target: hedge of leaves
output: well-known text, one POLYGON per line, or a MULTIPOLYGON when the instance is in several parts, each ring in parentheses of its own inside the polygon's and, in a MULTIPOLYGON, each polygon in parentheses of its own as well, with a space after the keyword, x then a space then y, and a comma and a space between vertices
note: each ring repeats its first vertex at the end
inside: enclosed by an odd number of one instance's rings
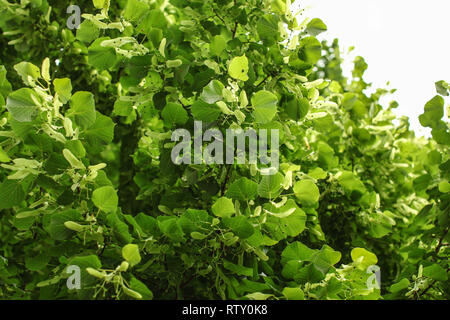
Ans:
POLYGON ((419 123, 431 129, 432 138, 416 138, 406 118, 393 115, 397 102, 382 107, 380 99, 391 92, 380 88, 367 95, 368 84, 362 78, 368 64, 358 56, 350 80, 342 75, 339 42, 319 42, 315 37, 327 28, 320 19, 305 19, 291 12, 289 1, 275 0, 117 0, 77 0, 82 13, 80 28, 71 30, 66 27, 68 4, 62 1, 38 0, 0 1, 0 299, 449 299, 450 131, 444 115, 444 97, 449 95, 449 86, 444 80, 436 83, 437 93, 425 106, 419 123), (280 129, 280 169, 274 176, 261 175, 261 165, 215 164, 176 165, 170 160, 172 131, 181 127, 193 132, 194 120, 203 121, 204 128, 280 129), (81 289, 68 289, 69 266, 81 267, 81 289), (373 265, 381 269, 381 288, 367 285, 374 282, 373 265))

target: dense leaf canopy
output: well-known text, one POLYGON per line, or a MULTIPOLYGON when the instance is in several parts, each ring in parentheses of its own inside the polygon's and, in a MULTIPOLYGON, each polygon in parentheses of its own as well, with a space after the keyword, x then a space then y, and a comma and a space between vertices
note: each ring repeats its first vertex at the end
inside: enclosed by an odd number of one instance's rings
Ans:
POLYGON ((36 0, 0 1, 0 299, 432 299, 449 299, 450 132, 444 109, 450 86, 444 80, 436 83, 437 95, 426 104, 419 123, 431 129, 431 138, 415 137, 407 118, 394 116, 395 101, 383 106, 380 99, 391 91, 373 88, 362 79, 367 66, 362 56, 355 59, 351 78, 343 77, 339 41, 321 42, 315 37, 328 28, 320 19, 305 19, 291 11, 289 1, 279 0, 78 0, 82 12, 80 28, 71 30, 65 25, 71 16, 64 1, 36 0), (280 129, 280 168, 274 176, 263 175, 261 164, 175 164, 171 161, 172 131, 179 128, 194 132, 194 121, 202 121, 205 128, 230 129, 280 129), (81 269, 80 289, 67 286, 72 265, 81 269), (376 265, 381 273, 381 288, 375 279, 376 265))

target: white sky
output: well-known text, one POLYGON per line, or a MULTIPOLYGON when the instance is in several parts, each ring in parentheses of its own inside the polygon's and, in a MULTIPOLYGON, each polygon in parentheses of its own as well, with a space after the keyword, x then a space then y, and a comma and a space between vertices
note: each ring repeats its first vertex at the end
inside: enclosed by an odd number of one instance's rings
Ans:
POLYGON ((385 107, 390 100, 396 100, 400 105, 395 112, 399 115, 406 115, 410 118, 411 128, 415 130, 418 135, 428 135, 428 130, 423 130, 417 118, 423 111, 424 104, 436 94, 434 83, 440 80, 450 81, 450 0, 296 0, 293 6, 294 13, 299 8, 308 8, 298 19, 300 23, 305 18, 321 18, 328 27, 328 31, 318 36, 320 40, 338 38, 343 51, 347 52, 349 46, 354 46, 355 50, 349 56, 345 55, 346 61, 345 73, 349 75, 354 57, 358 55, 364 57, 369 66, 364 77, 364 81, 373 83, 374 87, 396 88, 397 92, 386 100, 385 107), (385 85, 389 80, 390 86, 385 85))

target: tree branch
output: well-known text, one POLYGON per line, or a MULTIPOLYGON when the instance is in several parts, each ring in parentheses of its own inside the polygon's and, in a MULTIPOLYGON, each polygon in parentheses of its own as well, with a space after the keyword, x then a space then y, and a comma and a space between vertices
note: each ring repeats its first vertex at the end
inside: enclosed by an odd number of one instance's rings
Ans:
POLYGON ((443 240, 449 231, 449 227, 447 227, 444 232, 442 236, 440 238, 437 246, 435 250, 436 256, 439 253, 440 249, 441 248, 443 244, 443 240))
POLYGON ((270 74, 268 74, 256 87, 256 88, 263 84, 270 76, 270 74))
POLYGON ((232 39, 234 39, 236 34, 238 23, 236 20, 233 31, 232 32, 232 39))
POLYGON ((422 293, 418 294, 417 298, 419 298, 423 295, 427 293, 430 288, 434 286, 437 281, 438 280, 434 280, 422 293))
MULTIPOLYGON (((423 292, 419 294, 418 293, 417 298, 419 298, 425 294, 436 284, 437 280, 434 280, 427 288, 422 291, 423 292)), ((450 270, 450 268, 449 268, 446 270, 447 274, 450 270)), ((448 230, 447 231, 448 233, 448 230)))
POLYGON ((230 177, 230 171, 232 166, 231 164, 227 166, 226 175, 221 187, 221 196, 223 196, 225 194, 226 186, 230 177))
POLYGON ((215 16, 221 20, 226 27, 226 24, 223 18, 219 16, 219 15, 215 9, 213 9, 213 11, 215 14, 215 16))

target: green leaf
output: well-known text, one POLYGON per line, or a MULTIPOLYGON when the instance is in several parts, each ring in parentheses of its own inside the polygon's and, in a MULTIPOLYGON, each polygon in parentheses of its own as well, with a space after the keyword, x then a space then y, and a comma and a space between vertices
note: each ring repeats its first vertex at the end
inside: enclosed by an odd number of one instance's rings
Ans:
POLYGON ((198 120, 206 122, 212 122, 216 120, 222 112, 220 108, 215 104, 209 104, 201 100, 197 100, 191 107, 191 111, 195 119, 198 120))
POLYGON ((441 193, 449 193, 450 191, 450 183, 447 181, 441 181, 439 184, 438 188, 441 193))
POLYGON ((63 103, 66 103, 71 97, 72 88, 71 81, 69 78, 64 78, 58 79, 58 78, 53 80, 53 83, 55 91, 58 95, 63 103))
POLYGON ((16 180, 11 180, 5 179, 0 185, 0 209, 8 209, 20 204, 25 198, 25 194, 20 182, 16 180))
POLYGON ((141 258, 138 245, 134 244, 126 244, 122 249, 122 255, 125 260, 129 262, 131 266, 134 266, 141 262, 141 258))
POLYGON ((279 35, 279 31, 278 24, 279 20, 278 15, 272 15, 266 14, 258 19, 256 23, 257 32, 259 36, 267 45, 271 45, 278 39, 279 35))
POLYGON ((419 116, 419 120, 422 126, 427 127, 432 127, 436 126, 444 115, 444 109, 443 111, 444 104, 444 100, 441 96, 437 95, 426 103, 423 114, 419 116))
POLYGON ((41 270, 45 267, 46 267, 48 263, 50 260, 50 256, 46 253, 41 253, 33 257, 27 256, 25 259, 25 265, 27 269, 33 271, 37 271, 41 270))
POLYGON ((116 53, 113 47, 105 47, 100 44, 106 40, 110 40, 109 36, 96 39, 89 47, 88 50, 88 64, 92 66, 100 71, 108 69, 115 65, 116 59, 116 53))
POLYGON ((11 160, 7 153, 5 152, 1 146, 0 147, 0 162, 10 162, 11 160))
POLYGON ((312 65, 316 64, 321 57, 322 55, 322 46, 320 42, 314 37, 306 37, 308 38, 303 38, 300 42, 300 48, 298 53, 298 57, 303 61, 312 65))
POLYGON ((327 172, 322 169, 323 168, 317 167, 308 171, 308 176, 315 179, 325 179, 327 176, 327 172))
POLYGON ((102 113, 96 112, 96 119, 93 125, 88 128, 85 132, 85 134, 89 141, 93 145, 97 145, 101 143, 109 143, 113 140, 114 136, 114 127, 115 125, 111 118, 101 114, 102 113))
MULTIPOLYGON (((167 20, 164 13, 159 9, 154 9, 152 10, 147 10, 140 20, 137 30, 145 34, 150 35, 150 38, 152 38, 152 32, 159 30, 164 30, 167 26, 167 20)), ((158 42, 161 40, 160 38, 158 42)))
POLYGON ((235 208, 232 200, 226 197, 222 197, 218 199, 215 202, 212 207, 212 211, 216 216, 224 218, 231 217, 235 212, 235 208))
POLYGON ((223 264, 224 268, 238 275, 246 276, 249 277, 253 276, 253 270, 252 268, 244 267, 245 266, 235 264, 229 261, 224 259, 223 262, 223 264))
POLYGON ((282 293, 288 301, 289 300, 304 300, 304 293, 301 289, 297 287, 295 288, 285 287, 282 291, 282 293))
POLYGON ((96 120, 96 115, 94 95, 92 93, 83 91, 77 91, 71 98, 70 102, 71 106, 67 114, 69 117, 73 118, 76 124, 83 128, 88 128, 94 124, 96 120))
POLYGON ((321 33, 325 31, 327 31, 327 26, 323 22, 322 20, 318 18, 314 18, 308 23, 305 31, 311 35, 314 36, 316 36, 321 33))
POLYGON ((254 111, 254 115, 256 122, 264 124, 269 122, 273 119, 277 112, 277 108, 278 98, 274 94, 268 91, 262 90, 254 94, 251 99, 252 104, 254 111))
POLYGON ((244 239, 245 239, 251 236, 254 232, 254 228, 248 221, 246 217, 242 216, 236 216, 238 217, 227 218, 223 218, 223 222, 226 227, 231 229, 239 238, 244 239))
POLYGON ((227 43, 225 39, 222 35, 218 35, 214 36, 210 44, 210 52, 211 54, 216 56, 220 56, 223 51, 226 47, 227 43))
POLYGON ((263 198, 272 199, 276 198, 280 193, 282 188, 282 186, 284 179, 283 175, 281 173, 277 172, 276 174, 263 176, 258 186, 258 195, 263 198))
POLYGON ((125 9, 124 13, 124 17, 125 19, 133 22, 133 21, 137 21, 149 10, 149 6, 146 2, 138 0, 128 0, 125 9))
POLYGON ((6 101, 6 106, 8 110, 14 119, 20 122, 31 122, 36 116, 38 112, 41 101, 40 99, 34 91, 28 88, 22 88, 11 93, 8 97, 6 101))
POLYGON ((93 255, 89 255, 85 256, 82 256, 76 257, 70 260, 70 264, 79 266, 82 270, 84 270, 89 267, 95 269, 100 269, 102 266, 101 262, 98 257, 99 256, 93 255))
POLYGON ((216 80, 212 80, 208 85, 204 87, 201 96, 200 94, 200 98, 204 101, 209 104, 212 104, 220 100, 222 100, 223 96, 222 93, 225 87, 224 86, 220 81, 216 80))
POLYGON ((179 223, 182 228, 183 232, 190 233, 194 231, 201 232, 205 232, 205 229, 209 229, 212 221, 212 217, 211 217, 206 210, 187 209, 185 213, 179 218, 179 223))
POLYGON ((247 81, 249 78, 247 74, 249 70, 248 61, 247 56, 246 58, 245 54, 242 56, 236 57, 231 60, 228 70, 229 75, 233 78, 238 80, 247 81))
POLYGON ((238 200, 246 201, 255 199, 257 194, 258 184, 252 181, 247 178, 243 177, 232 183, 227 192, 226 196, 233 199, 238 200))
POLYGON ((433 264, 429 266, 428 266, 423 269, 423 275, 428 277, 434 280, 441 281, 447 281, 448 279, 447 271, 439 265, 437 264, 433 264))
POLYGON ((286 12, 286 8, 288 4, 287 4, 285 0, 272 0, 270 1, 271 7, 271 9, 275 12, 282 14, 285 14, 286 12))
POLYGON ((173 217, 161 216, 159 217, 158 218, 158 224, 160 229, 162 233, 174 242, 176 243, 185 241, 183 231, 177 218, 173 217))
MULTIPOLYGON (((354 61, 354 68, 352 71, 352 75, 355 77, 361 78, 367 69, 368 68, 368 64, 365 61, 363 57, 359 56, 357 56, 354 61)), ((359 103, 362 107, 362 104, 358 99, 358 104, 356 104, 356 107, 359 103)))
POLYGON ((255 231, 252 236, 246 239, 246 242, 250 245, 256 248, 256 247, 265 246, 272 246, 279 242, 270 238, 266 235, 263 235, 260 230, 255 229, 255 231))
POLYGON ((100 33, 100 29, 93 22, 89 20, 84 20, 80 25, 76 32, 76 38, 81 41, 87 44, 91 43, 93 41, 98 38, 100 33))
POLYGON ((307 218, 306 214, 303 210, 299 208, 293 199, 288 199, 285 205, 278 208, 271 204, 264 205, 264 209, 265 209, 272 213, 267 219, 266 226, 272 237, 277 240, 282 240, 289 236, 294 237, 300 234, 305 228, 307 218), (283 218, 283 213, 287 213, 285 212, 291 213, 287 216, 283 218))
POLYGON ((325 275, 328 271, 330 267, 331 267, 340 261, 341 257, 341 253, 332 249, 332 248, 324 244, 320 251, 317 252, 312 256, 311 260, 315 267, 319 270, 325 275))
POLYGON ((312 257, 315 252, 315 250, 309 248, 305 245, 300 242, 296 241, 291 243, 284 249, 282 253, 281 258, 282 263, 286 263, 286 262, 294 260, 295 261, 310 261, 312 257))
POLYGON ((209 236, 204 234, 203 234, 199 232, 193 231, 195 232, 191 232, 190 234, 193 239, 199 240, 203 240, 209 236))
POLYGON ((290 118, 297 121, 302 119, 307 115, 310 108, 309 100, 306 98, 302 98, 298 99, 294 98, 291 98, 287 103, 285 107, 285 111, 290 118))
POLYGON ((343 188, 346 194, 350 195, 352 198, 355 197, 359 198, 362 194, 366 192, 366 189, 364 185, 352 172, 348 171, 343 171, 341 175, 337 178, 339 183, 343 188))
POLYGON ((398 282, 393 284, 389 287, 389 291, 393 293, 395 293, 401 291, 405 289, 407 289, 410 284, 409 280, 405 278, 404 278, 398 282))
POLYGON ((303 180, 296 182, 293 189, 295 194, 295 195, 302 205, 309 206, 313 206, 317 204, 320 196, 320 192, 318 188, 315 183, 311 180, 303 180))
POLYGON ((152 300, 153 298, 153 294, 151 290, 142 282, 134 277, 132 277, 130 281, 130 288, 135 291, 142 295, 142 299, 148 300, 152 300))
POLYGON ((79 140, 68 140, 65 145, 67 149, 69 149, 76 157, 80 158, 84 158, 86 155, 86 151, 81 141, 79 140))
POLYGON ((95 283, 96 283, 98 279, 90 275, 89 274, 86 269, 89 268, 96 269, 100 269, 102 266, 101 262, 97 255, 92 254, 92 255, 74 257, 73 259, 69 260, 68 265, 72 265, 80 267, 81 272, 80 276, 81 284, 81 290, 86 290, 90 287, 95 283))
POLYGON ((107 216, 108 225, 110 225, 113 229, 113 233, 117 239, 118 239, 120 244, 126 244, 131 243, 133 239, 129 231, 128 225, 122 221, 116 213, 112 213, 107 216))
POLYGON ((77 221, 79 222, 84 221, 80 212, 74 209, 70 209, 60 212, 54 213, 51 217, 51 221, 49 227, 49 232, 52 238, 56 240, 64 240, 69 238, 73 236, 75 232, 65 227, 64 223, 68 221, 77 221))
POLYGON ((156 236, 160 234, 160 230, 159 230, 157 222, 155 218, 144 214, 143 213, 139 213, 135 218, 136 221, 143 230, 151 235, 156 236))
POLYGON ((29 86, 34 86, 36 79, 37 81, 40 77, 40 70, 38 67, 31 63, 27 62, 21 62, 15 65, 14 64, 14 68, 21 78, 24 83, 29 86))
POLYGON ((434 140, 439 144, 450 146, 450 131, 445 122, 443 121, 439 121, 437 125, 432 129, 431 133, 434 140))
POLYGON ((98 9, 102 9, 105 5, 108 0, 93 0, 94 7, 98 9))
MULTIPOLYGON (((6 98, 11 91, 12 89, 12 87, 9 81, 7 80, 6 75, 7 72, 5 67, 2 65, 0 65, 0 96, 3 96, 1 97, 6 98)), ((2 107, 1 103, 0 106, 1 107, 2 107)))
POLYGON ((168 102, 170 103, 167 103, 163 110, 162 109, 161 115, 168 126, 171 127, 175 124, 182 125, 186 123, 188 119, 188 115, 187 112, 180 104, 174 103, 168 102))
POLYGON ((427 189, 432 180, 432 179, 431 175, 427 174, 423 174, 425 175, 422 175, 413 180, 413 184, 414 188, 417 192, 427 189))
POLYGON ((441 81, 437 81, 435 84, 436 90, 440 95, 445 96, 449 96, 450 92, 450 84, 442 80, 441 81))
POLYGON ((105 186, 99 188, 95 190, 94 191, 92 195, 92 200, 96 207, 103 211, 107 213, 114 212, 116 211, 118 203, 118 197, 116 192, 114 188, 110 186, 105 186))
POLYGON ((354 248, 351 252, 351 257, 352 259, 357 265, 361 270, 366 270, 369 266, 377 264, 378 260, 377 256, 363 248, 354 248))
POLYGON ((338 158, 334 156, 335 153, 333 148, 330 147, 327 143, 323 141, 319 141, 317 145, 318 155, 318 162, 321 167, 325 169, 329 169, 334 167, 338 165, 338 158))
POLYGON ((127 124, 131 123, 136 120, 136 111, 133 107, 133 102, 116 100, 114 104, 114 108, 113 113, 116 115, 126 117, 126 120, 125 120, 127 124))

